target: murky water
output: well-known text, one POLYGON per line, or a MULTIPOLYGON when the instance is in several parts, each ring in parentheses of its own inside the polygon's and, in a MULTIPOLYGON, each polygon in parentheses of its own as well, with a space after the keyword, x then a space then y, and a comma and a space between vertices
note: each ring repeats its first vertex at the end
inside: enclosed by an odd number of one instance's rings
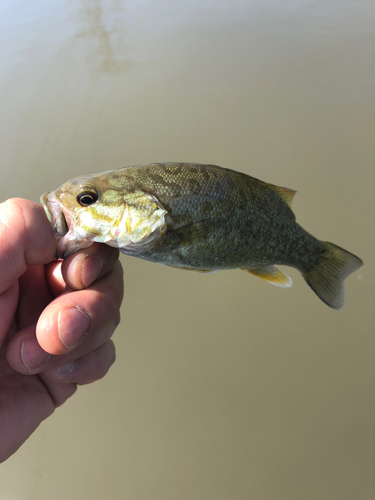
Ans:
POLYGON ((53 0, 0 2, 0 119, 1 199, 16 196, 32 199, 77 175, 148 162, 183 161, 220 164, 299 191, 293 204, 298 221, 315 236, 335 243, 363 257, 366 267, 347 280, 346 306, 339 314, 320 303, 296 271, 289 272, 295 285, 283 291, 241 271, 205 275, 183 272, 124 257, 126 291, 121 324, 116 335, 117 362, 103 381, 82 389, 50 418, 0 471, 0 498, 14 500, 55 498, 165 500, 247 499, 330 500, 374 497, 374 306, 374 99, 375 75, 373 42, 375 9, 373 1, 249 1, 53 0))

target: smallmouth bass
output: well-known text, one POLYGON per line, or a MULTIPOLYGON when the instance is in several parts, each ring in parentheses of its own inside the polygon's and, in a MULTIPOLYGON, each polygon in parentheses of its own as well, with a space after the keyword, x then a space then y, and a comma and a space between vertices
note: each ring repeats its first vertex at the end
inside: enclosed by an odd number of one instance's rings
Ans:
POLYGON ((289 277, 274 266, 278 264, 290 266, 299 270, 307 283, 322 301, 334 309, 340 309, 344 302, 344 279, 364 264, 359 258, 334 244, 318 240, 297 224, 291 206, 295 191, 263 182, 243 173, 212 165, 180 163, 156 163, 127 167, 102 173, 77 177, 41 197, 41 202, 58 240, 57 257, 64 258, 77 250, 98 241, 115 247, 125 254, 177 268, 207 272, 240 268, 279 287, 290 287, 292 283, 289 277))

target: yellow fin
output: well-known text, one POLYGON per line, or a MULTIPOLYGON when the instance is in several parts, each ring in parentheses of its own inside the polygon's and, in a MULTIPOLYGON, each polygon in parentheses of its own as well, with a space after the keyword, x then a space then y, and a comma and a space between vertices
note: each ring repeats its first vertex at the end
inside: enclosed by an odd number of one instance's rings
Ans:
POLYGON ((260 268, 249 268, 251 269, 242 268, 242 270, 246 271, 254 275, 259 277, 268 282, 276 286, 287 288, 292 286, 292 281, 289 277, 274 266, 270 265, 271 266, 267 266, 260 268))
POLYGON ((289 207, 290 208, 292 208, 292 202, 295 195, 297 191, 289 189, 284 187, 280 187, 272 184, 268 184, 268 186, 278 194, 286 203, 289 207))

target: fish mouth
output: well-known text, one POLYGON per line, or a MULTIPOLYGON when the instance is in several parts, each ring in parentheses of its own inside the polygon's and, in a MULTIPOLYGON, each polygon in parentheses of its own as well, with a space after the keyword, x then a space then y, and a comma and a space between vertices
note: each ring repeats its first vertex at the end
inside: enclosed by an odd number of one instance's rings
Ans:
POLYGON ((55 238, 60 238, 64 236, 68 233, 70 224, 70 220, 66 217, 62 208, 53 192, 43 194, 40 198, 40 202, 43 207, 47 217, 52 227, 55 238))
POLYGON ((44 193, 40 198, 40 202, 52 227, 54 236, 57 240, 56 255, 56 259, 64 259, 79 249, 90 246, 93 242, 88 238, 84 238, 77 235, 76 226, 74 219, 74 214, 60 202, 58 197, 55 192, 44 193))

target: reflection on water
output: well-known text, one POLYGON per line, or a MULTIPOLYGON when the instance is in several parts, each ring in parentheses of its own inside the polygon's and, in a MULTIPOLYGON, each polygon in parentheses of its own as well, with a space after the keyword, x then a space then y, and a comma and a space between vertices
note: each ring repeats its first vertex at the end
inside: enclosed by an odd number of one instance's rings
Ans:
POLYGON ((77 34, 78 37, 87 37, 91 38, 88 48, 90 54, 86 59, 96 62, 96 69, 98 72, 114 74, 123 72, 132 67, 132 61, 124 55, 129 51, 129 47, 124 40, 126 35, 126 20, 124 4, 123 0, 113 0, 105 2, 101 0, 79 0, 81 1, 72 3, 72 8, 77 9, 77 17, 79 21, 79 30, 77 34))

